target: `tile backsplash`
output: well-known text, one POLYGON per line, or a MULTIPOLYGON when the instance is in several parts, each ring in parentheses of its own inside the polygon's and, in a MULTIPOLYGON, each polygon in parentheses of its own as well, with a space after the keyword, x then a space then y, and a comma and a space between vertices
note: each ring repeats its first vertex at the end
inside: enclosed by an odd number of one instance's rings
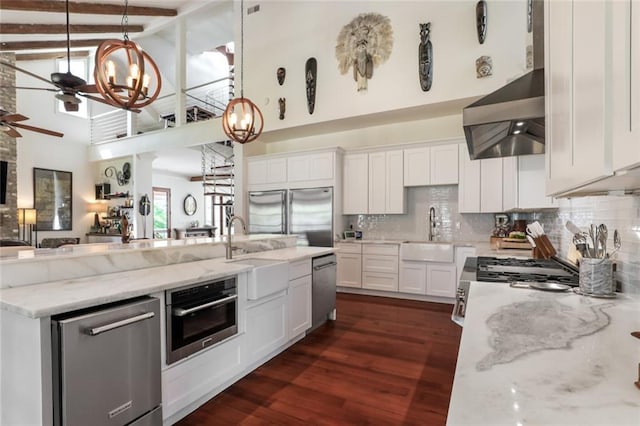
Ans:
MULTIPOLYGON (((608 246, 612 248, 613 230, 618 229, 623 245, 615 257, 617 264, 617 277, 621 291, 627 292, 640 293, 640 196, 636 195, 614 196, 588 197, 558 200, 559 208, 535 213, 510 213, 511 220, 522 219, 530 221, 537 220, 543 224, 545 230, 561 257, 565 257, 572 243, 572 235, 565 227, 566 220, 570 220, 583 230, 587 230, 591 223, 599 224, 604 222, 610 230, 608 246)), ((403 215, 358 215, 346 216, 346 225, 362 231, 365 239, 422 240, 428 240, 429 212, 430 206, 435 208, 438 225, 435 240, 462 242, 488 242, 495 223, 493 214, 458 214, 458 197, 456 185, 407 188, 407 213, 403 215)))

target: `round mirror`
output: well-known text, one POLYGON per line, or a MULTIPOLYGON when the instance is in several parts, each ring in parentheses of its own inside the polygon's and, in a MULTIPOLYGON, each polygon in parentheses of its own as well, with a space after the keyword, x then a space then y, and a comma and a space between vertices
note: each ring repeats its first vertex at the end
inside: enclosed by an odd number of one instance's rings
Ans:
POLYGON ((185 197, 183 206, 184 208, 184 212, 188 215, 190 216, 196 213, 197 207, 196 199, 191 195, 190 194, 185 197))

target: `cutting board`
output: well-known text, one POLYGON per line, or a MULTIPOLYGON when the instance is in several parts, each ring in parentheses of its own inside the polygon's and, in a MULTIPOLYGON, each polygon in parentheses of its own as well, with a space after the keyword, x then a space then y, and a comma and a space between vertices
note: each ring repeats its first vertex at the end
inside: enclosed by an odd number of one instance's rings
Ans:
POLYGON ((510 238, 490 237, 490 242, 491 248, 498 249, 513 249, 532 250, 532 247, 528 241, 520 239, 510 238))

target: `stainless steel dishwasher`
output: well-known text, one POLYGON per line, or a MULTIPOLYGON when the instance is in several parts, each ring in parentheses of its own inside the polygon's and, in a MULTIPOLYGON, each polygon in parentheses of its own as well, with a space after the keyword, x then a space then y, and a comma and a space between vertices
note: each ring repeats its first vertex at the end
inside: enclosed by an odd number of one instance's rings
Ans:
POLYGON ((336 256, 333 254, 312 258, 312 329, 322 324, 330 317, 335 320, 334 311, 336 307, 336 269, 337 265, 336 256))
POLYGON ((162 425, 160 363, 160 304, 158 298, 144 297, 124 302, 52 317, 52 353, 53 365, 54 425, 128 425, 143 426, 162 425))

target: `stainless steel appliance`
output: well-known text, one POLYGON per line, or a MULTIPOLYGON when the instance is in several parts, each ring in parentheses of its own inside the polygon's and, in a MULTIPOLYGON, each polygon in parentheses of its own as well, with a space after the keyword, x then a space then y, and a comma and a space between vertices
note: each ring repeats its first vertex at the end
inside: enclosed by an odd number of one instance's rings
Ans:
POLYGON ((238 333, 238 318, 236 276, 214 280, 172 290, 166 292, 166 355, 168 365, 234 335, 238 333))
POLYGON ((52 340, 54 415, 54 425, 162 425, 160 347, 160 304, 157 298, 144 297, 124 302, 52 317, 52 340))
POLYGON ((579 285, 579 276, 578 269, 574 266, 557 258, 547 259, 528 259, 481 257, 468 257, 466 261, 461 275, 451 320, 462 326, 464 321, 466 306, 471 281, 487 282, 501 284, 524 283, 529 282, 566 284, 574 287, 579 285))
POLYGON ((298 234, 298 245, 333 247, 333 188, 329 187, 303 189, 249 192, 249 216, 249 233, 298 234))
POLYGON ((544 9, 542 0, 533 0, 531 14, 533 26, 533 70, 503 87, 484 97, 463 109, 463 125, 469 153, 471 159, 490 158, 544 153, 545 133, 544 62, 544 9))
POLYGON ((332 316, 336 306, 336 269, 337 265, 336 258, 334 254, 317 257, 312 259, 312 328, 315 328, 325 322, 328 318, 332 316))

